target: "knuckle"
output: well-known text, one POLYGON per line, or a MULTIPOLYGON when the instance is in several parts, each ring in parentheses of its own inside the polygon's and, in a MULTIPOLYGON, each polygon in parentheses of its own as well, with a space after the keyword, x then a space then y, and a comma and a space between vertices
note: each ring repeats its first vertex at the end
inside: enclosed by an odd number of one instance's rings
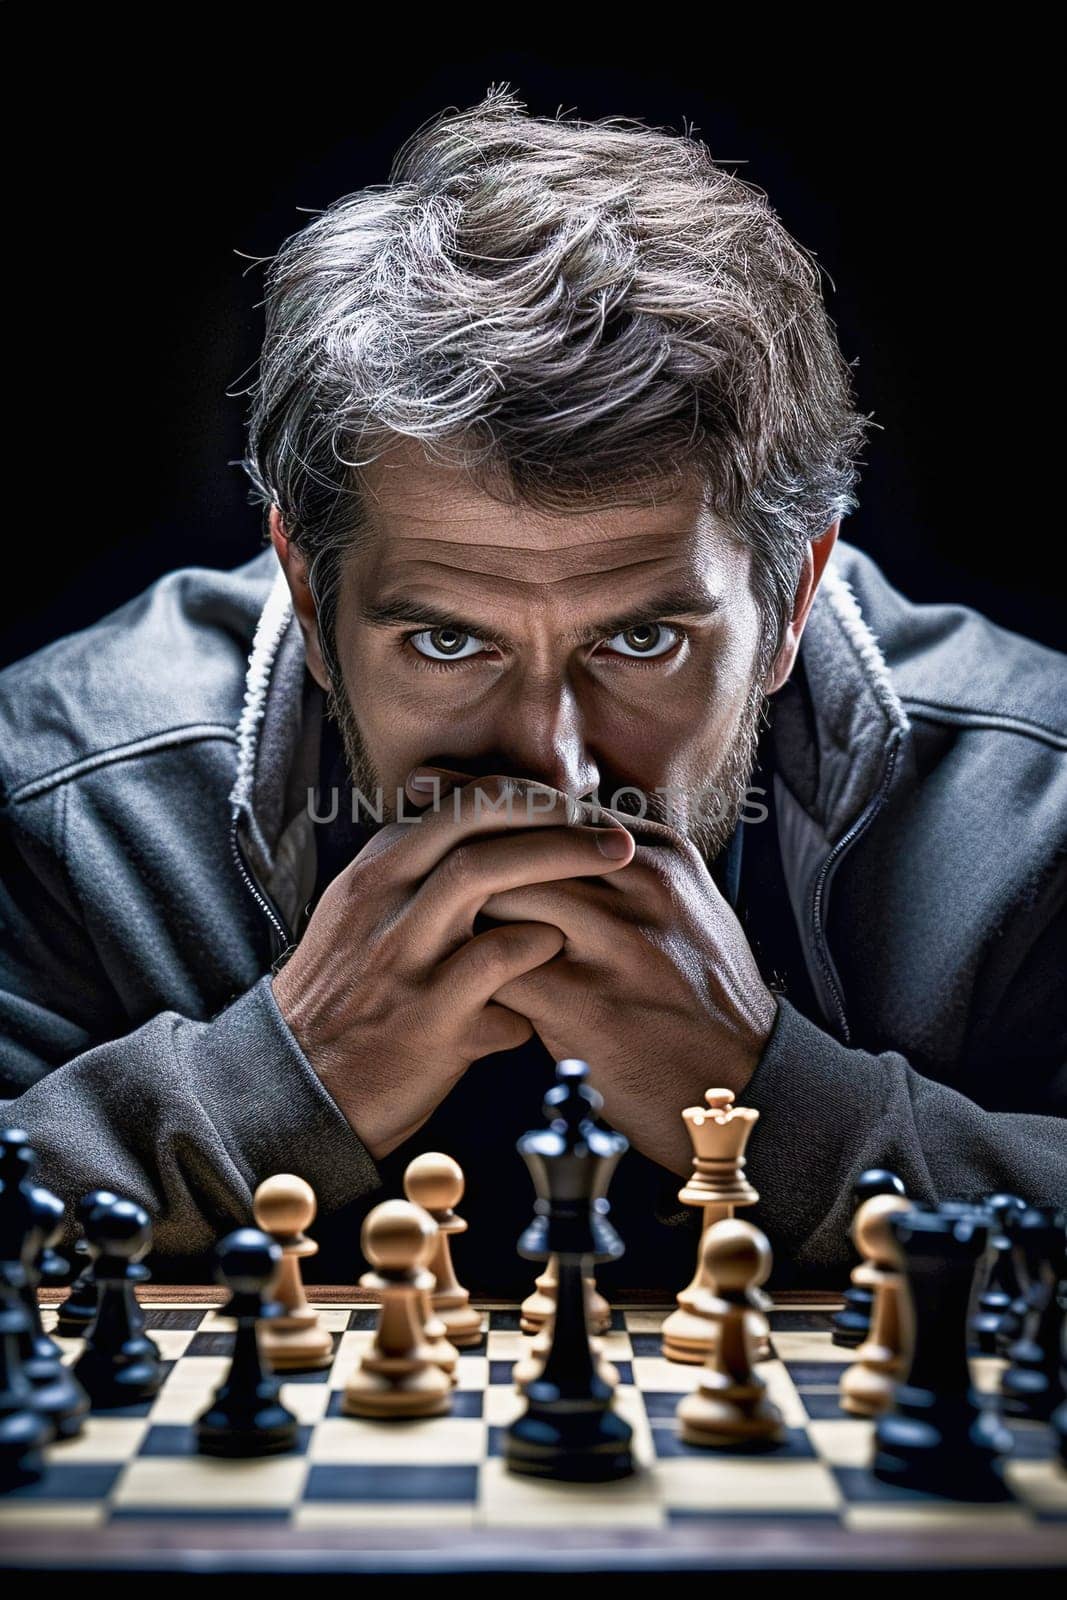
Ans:
POLYGON ((443 875, 446 886, 451 890, 462 889, 469 886, 472 877, 474 864, 474 852, 468 844, 458 843, 450 849, 437 869, 439 874, 443 875))
POLYGON ((633 874, 635 878, 644 877, 651 886, 669 895, 673 893, 676 881, 677 865, 671 851, 658 848, 647 848, 635 856, 631 865, 637 867, 638 871, 633 874))
POLYGON ((481 977, 495 973, 500 965, 500 940, 493 935, 481 935, 467 943, 466 961, 472 976, 481 977))

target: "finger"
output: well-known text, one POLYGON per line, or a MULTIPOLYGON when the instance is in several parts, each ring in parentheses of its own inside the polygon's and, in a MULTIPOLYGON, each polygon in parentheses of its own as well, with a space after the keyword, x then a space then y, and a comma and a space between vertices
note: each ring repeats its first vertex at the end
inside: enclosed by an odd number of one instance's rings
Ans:
MULTIPOLYGON (((426 877, 453 847, 471 836, 505 832, 510 829, 559 826, 563 822, 580 827, 592 813, 588 804, 575 802, 554 788, 529 780, 497 774, 475 779, 455 789, 439 806, 430 806, 409 822, 388 824, 374 836, 374 866, 395 875, 395 881, 414 885, 426 877)), ((622 826, 606 816, 602 825, 622 826)))
MULTIPOLYGON (((548 875, 534 883, 496 891, 479 907, 479 913, 501 922, 536 920, 554 922, 571 938, 595 936, 599 926, 607 927, 607 919, 668 927, 676 915, 680 898, 687 893, 685 875, 677 860, 667 850, 647 848, 637 844, 624 872, 570 878, 566 883, 548 881, 548 875)), ((706 892, 708 882, 715 888, 705 866, 700 862, 700 892, 706 892)))
POLYGON ((429 985, 433 999, 447 1015, 465 1017, 472 1023, 502 985, 552 959, 562 950, 565 940, 561 930, 548 924, 530 922, 510 924, 481 933, 468 940, 436 968, 429 985))
POLYGON ((556 827, 488 838, 474 838, 454 847, 414 894, 405 910, 405 921, 411 924, 411 948, 417 964, 438 960, 444 944, 472 937, 475 917, 488 898, 512 889, 556 880, 614 872, 625 865, 635 846, 626 830, 556 827), (629 856, 610 858, 603 853, 598 840, 621 844, 629 856))
POLYGON ((501 925, 530 922, 550 923, 560 928, 567 939, 583 951, 601 947, 601 941, 607 941, 609 948, 616 948, 620 937, 620 917, 627 922, 641 920, 638 913, 627 908, 623 912, 618 901, 612 902, 597 894, 598 884, 602 882, 606 888, 613 883, 613 878, 605 878, 593 883, 572 878, 552 884, 538 883, 494 893, 479 909, 478 916, 484 916, 501 925))
POLYGON ((535 1029, 542 1018, 546 1028, 560 1032, 564 1027, 578 1038, 607 1033, 610 1018, 604 1013, 611 1003, 606 996, 603 974, 587 962, 577 962, 562 956, 549 964, 543 964, 501 986, 494 996, 494 1003, 506 1007, 527 1017, 535 1029))
POLYGON ((474 1022, 465 1042, 467 1055, 472 1062, 501 1051, 517 1048, 532 1036, 534 1030, 528 1018, 505 1006, 491 1001, 483 1009, 474 1022))
POLYGON ((573 878, 555 883, 538 883, 493 894, 477 913, 502 925, 531 921, 551 923, 560 928, 573 948, 587 954, 596 951, 621 953, 628 938, 648 938, 652 930, 669 927, 670 911, 665 914, 662 903, 644 903, 628 895, 622 878, 615 875, 594 880, 573 878))
POLYGON ((475 775, 461 770, 435 766, 418 768, 410 774, 405 784, 405 797, 417 804, 439 804, 441 799, 456 786, 474 781, 475 775))
MULTIPOLYGON (((664 819, 646 815, 637 815, 590 800, 572 802, 572 821, 586 821, 598 826, 616 820, 630 830, 640 842, 651 844, 684 844, 686 837, 664 819)), ((434 766, 421 766, 410 773, 404 793, 418 805, 432 805, 439 810, 442 802, 457 786, 477 781, 475 775, 454 768, 434 766)), ((659 806, 658 800, 652 809, 659 806)))

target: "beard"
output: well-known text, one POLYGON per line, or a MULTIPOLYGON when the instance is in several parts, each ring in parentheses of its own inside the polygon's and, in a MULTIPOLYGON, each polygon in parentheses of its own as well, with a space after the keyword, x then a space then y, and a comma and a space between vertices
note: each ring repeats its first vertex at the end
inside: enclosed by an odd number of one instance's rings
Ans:
MULTIPOLYGON (((713 774, 695 790, 652 794, 631 785, 600 801, 601 810, 609 810, 624 821, 630 817, 635 825, 631 829, 640 842, 642 819, 664 824, 690 840, 710 867, 729 843, 746 802, 750 780, 757 761, 760 735, 769 698, 763 691, 763 662, 751 681, 735 731, 713 774)), ((342 682, 331 671, 326 713, 335 719, 340 734, 359 818, 369 835, 398 819, 397 804, 386 802, 383 782, 364 740, 349 697, 342 682), (382 814, 380 822, 375 814, 380 806, 382 814)))
MULTIPOLYGON (((693 844, 710 868, 727 846, 738 823, 748 796, 749 786, 758 758, 760 737, 769 700, 762 687, 763 675, 760 671, 751 681, 733 736, 721 755, 715 772, 692 792, 642 795, 645 802, 644 814, 650 821, 662 823, 680 833, 693 844)), ((641 801, 636 800, 637 812, 639 817, 641 801)), ((639 822, 635 832, 639 836, 639 822)))
POLYGON ((335 672, 331 670, 329 674, 330 685, 326 697, 326 712, 336 723, 341 739, 353 795, 352 821, 359 822, 370 835, 396 819, 396 807, 385 804, 384 789, 380 775, 365 744, 347 692, 335 672), (375 812, 380 804, 382 811, 382 821, 378 821, 375 812))

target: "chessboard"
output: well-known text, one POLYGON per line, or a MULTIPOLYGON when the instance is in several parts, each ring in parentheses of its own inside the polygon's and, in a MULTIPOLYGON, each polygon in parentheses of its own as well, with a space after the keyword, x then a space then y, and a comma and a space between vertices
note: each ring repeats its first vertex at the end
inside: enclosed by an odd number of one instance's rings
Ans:
MULTIPOLYGON (((341 1414, 344 1379, 371 1338, 377 1312, 360 1291, 313 1290, 336 1347, 330 1368, 285 1378, 282 1397, 301 1421, 298 1450, 262 1459, 226 1460, 197 1454, 192 1425, 226 1370, 233 1328, 219 1309, 220 1293, 154 1285, 139 1292, 167 1368, 164 1384, 152 1401, 90 1417, 82 1436, 49 1447, 44 1478, 0 1498, 0 1564, 8 1568, 235 1571, 457 1571, 595 1570, 923 1570, 962 1566, 1037 1571, 1067 1564, 1067 1472, 1054 1455, 1050 1431, 1039 1424, 1012 1423, 1015 1448, 1005 1471, 1012 1499, 992 1506, 963 1504, 885 1486, 869 1473, 873 1424, 841 1412, 836 1383, 851 1353, 832 1344, 830 1318, 839 1301, 823 1294, 779 1296, 770 1317, 773 1357, 758 1366, 789 1430, 785 1441, 761 1450, 710 1450, 687 1446, 676 1435, 673 1411, 700 1371, 662 1358, 659 1331, 669 1306, 617 1306, 603 1350, 620 1372, 616 1408, 633 1426, 637 1470, 631 1478, 599 1486, 547 1481, 510 1474, 502 1459, 502 1433, 524 1404, 511 1379, 512 1365, 528 1348, 515 1305, 481 1304, 487 1329, 480 1345, 462 1352, 451 1414, 439 1418, 372 1421, 341 1414)), ((975 1358, 974 1380, 990 1394, 998 1378, 999 1360, 975 1358)), ((55 1310, 45 1307, 45 1330, 55 1325, 55 1310)), ((79 1341, 60 1341, 72 1359, 79 1341)))

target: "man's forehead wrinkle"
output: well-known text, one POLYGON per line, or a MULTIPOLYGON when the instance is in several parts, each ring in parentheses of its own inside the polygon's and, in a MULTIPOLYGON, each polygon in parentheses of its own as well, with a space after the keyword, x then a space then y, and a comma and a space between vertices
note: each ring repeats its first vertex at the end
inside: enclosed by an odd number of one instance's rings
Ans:
MULTIPOLYGON (((390 602, 404 599, 424 587, 432 590, 440 587, 448 596, 450 602, 459 606, 485 599, 487 595, 497 591, 506 602, 510 590, 519 590, 536 600, 538 592, 554 590, 565 583, 568 595, 597 594, 605 578, 612 580, 611 593, 618 594, 618 579, 651 563, 633 563, 626 567, 586 572, 565 573, 555 577, 495 573, 487 570, 464 570, 464 575, 478 578, 483 586, 475 589, 448 581, 458 576, 458 569, 422 561, 414 568, 396 588, 387 580, 377 597, 390 602)), ((656 574, 666 582, 691 576, 687 569, 673 564, 668 565, 656 564, 656 574)), ((694 591, 703 586, 693 583, 694 591)))
POLYGON ((456 541, 406 539, 390 543, 381 571, 384 580, 394 570, 418 567, 439 571, 505 577, 518 583, 549 583, 598 576, 613 576, 629 570, 660 566, 679 553, 674 543, 660 545, 643 535, 613 541, 596 545, 597 554, 618 556, 601 567, 590 567, 591 544, 583 540, 570 547, 533 551, 504 544, 466 544, 456 541), (462 553, 462 560, 452 561, 444 559, 443 545, 462 553))
POLYGON ((491 502, 453 501, 441 494, 426 495, 426 511, 415 508, 410 499, 378 506, 373 528, 379 537, 390 543, 430 537, 433 543, 475 543, 495 546, 504 530, 508 536, 502 547, 519 550, 545 548, 571 538, 575 543, 610 544, 628 539, 651 540, 676 536, 692 536, 707 525, 706 509, 686 503, 654 507, 609 507, 549 516, 527 511, 516 514, 514 509, 491 502))

